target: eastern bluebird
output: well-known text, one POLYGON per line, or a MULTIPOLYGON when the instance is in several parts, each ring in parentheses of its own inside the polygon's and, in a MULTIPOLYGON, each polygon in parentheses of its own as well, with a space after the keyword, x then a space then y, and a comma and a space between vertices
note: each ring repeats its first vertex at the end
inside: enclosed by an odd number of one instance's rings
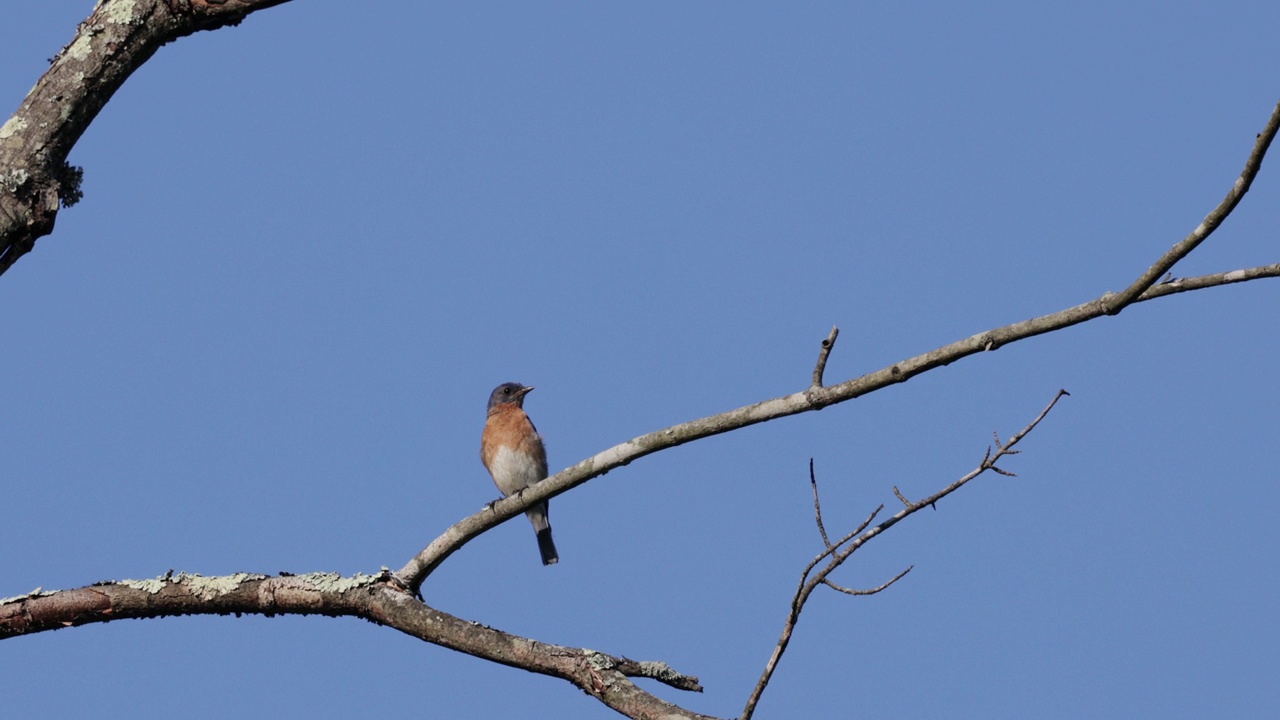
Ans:
MULTIPOLYGON (((481 440, 481 460, 504 496, 509 496, 547 477, 547 463, 544 445, 534 425, 522 408, 523 397, 535 388, 516 383, 504 383, 493 390, 488 402, 487 417, 481 440)), ((548 516, 548 502, 542 502, 528 509, 526 513, 536 532, 542 563, 546 565, 557 563, 559 559, 553 541, 548 516)))

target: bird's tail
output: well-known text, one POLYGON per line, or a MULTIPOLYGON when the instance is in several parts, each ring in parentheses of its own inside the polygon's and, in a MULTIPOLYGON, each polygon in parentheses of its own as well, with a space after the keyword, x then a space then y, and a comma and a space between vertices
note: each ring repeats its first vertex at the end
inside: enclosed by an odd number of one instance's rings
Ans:
POLYGON ((543 566, 557 563, 559 559, 557 551, 552 538, 551 528, 548 526, 543 529, 537 531, 537 540, 543 566))

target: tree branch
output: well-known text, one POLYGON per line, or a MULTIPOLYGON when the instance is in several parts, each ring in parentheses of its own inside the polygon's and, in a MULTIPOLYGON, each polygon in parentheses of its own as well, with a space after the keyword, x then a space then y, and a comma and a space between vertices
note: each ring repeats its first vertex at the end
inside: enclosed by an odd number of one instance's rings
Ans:
POLYGON ((237 24, 254 11, 282 4, 285 0, 101 0, 87 19, 78 26, 74 39, 58 53, 16 112, 0 128, 0 275, 33 248, 37 239, 52 232, 59 206, 69 206, 79 199, 80 170, 66 164, 71 149, 119 87, 164 44, 193 33, 237 24))
MULTIPOLYGON (((899 512, 870 529, 865 530, 884 507, 877 507, 860 526, 833 545, 828 543, 825 549, 804 568, 799 584, 790 604, 782 633, 756 685, 748 699, 740 720, 750 719, 782 656, 785 652, 803 610, 813 591, 820 585, 826 585, 841 592, 852 595, 868 595, 880 592, 904 577, 914 566, 909 567, 880 586, 867 590, 857 590, 839 586, 829 580, 829 575, 865 544, 924 507, 932 506, 939 500, 954 492, 976 477, 989 470, 1004 475, 1013 475, 997 466, 998 461, 1009 455, 1017 454, 1016 445, 1042 421, 1062 397, 1070 393, 1060 389, 1053 399, 1034 420, 1003 444, 996 437, 995 446, 998 450, 993 456, 990 446, 978 467, 933 495, 918 502, 908 501, 895 487, 894 492, 905 505, 899 512), (814 572, 825 559, 827 563, 814 572)), ((821 515, 815 501, 815 520, 821 515)), ((811 474, 811 483, 815 485, 816 498, 816 483, 811 474)))
POLYGON ((1120 312, 1128 305, 1182 292, 1280 275, 1280 264, 1259 267, 1155 284, 1174 264, 1192 251, 1230 215, 1248 190, 1280 125, 1280 102, 1258 136, 1241 175, 1225 198, 1189 236, 1160 257, 1140 279, 1121 293, 1108 292, 1091 301, 1056 312, 993 329, 907 359, 877 371, 831 386, 821 386, 822 373, 838 330, 833 329, 815 367, 813 385, 802 391, 652 432, 603 451, 479 512, 450 527, 394 574, 397 582, 417 593, 428 575, 444 560, 476 536, 533 506, 646 455, 693 441, 799 413, 814 411, 868 394, 980 352, 991 351, 1014 342, 1120 312))
POLYGON ((1246 194, 1259 171, 1264 157, 1280 126, 1280 103, 1278 103, 1263 131, 1257 135, 1254 147, 1241 174, 1220 204, 1209 213, 1201 224, 1182 240, 1176 244, 1129 287, 1108 300, 1107 314, 1117 314, 1144 294, 1179 261, 1190 253, 1222 224, 1246 194))
POLYGON ((661 662, 639 662, 586 649, 549 644, 509 634, 449 615, 419 602, 389 584, 390 574, 343 576, 333 573, 274 576, 243 573, 212 578, 172 571, 163 576, 145 580, 108 581, 81 588, 54 592, 35 591, 26 595, 0 600, 0 639, 69 627, 122 619, 169 617, 198 614, 324 615, 358 617, 399 630, 418 639, 501 664, 567 680, 615 710, 633 718, 682 718, 709 720, 707 716, 689 712, 640 689, 628 678, 645 677, 678 689, 701 692, 697 677, 682 675, 661 662))
POLYGON ((878 586, 868 589, 856 589, 844 587, 833 582, 826 578, 822 579, 822 584, 843 593, 856 596, 864 596, 876 594, 886 589, 901 579, 914 568, 914 565, 908 567, 894 577, 878 586))

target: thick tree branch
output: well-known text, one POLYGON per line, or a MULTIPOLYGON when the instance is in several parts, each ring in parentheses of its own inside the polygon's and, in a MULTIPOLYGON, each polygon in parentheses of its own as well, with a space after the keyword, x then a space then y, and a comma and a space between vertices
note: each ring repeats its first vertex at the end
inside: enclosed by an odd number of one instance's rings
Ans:
POLYGON ((67 206, 79 199, 79 170, 67 165, 67 157, 76 142, 119 87, 163 45, 191 33, 237 24, 252 12, 289 1, 280 0, 101 0, 87 19, 80 24, 72 42, 62 49, 13 115, 0 128, 0 275, 33 248, 37 239, 52 232, 60 203, 67 206))
POLYGON ((444 613, 417 601, 388 583, 389 574, 342 577, 335 573, 275 576, 242 573, 214 578, 172 572, 156 579, 103 582, 83 588, 52 592, 37 591, 24 596, 0 600, 0 639, 74 626, 123 619, 168 617, 198 614, 324 615, 358 617, 392 628, 425 641, 494 662, 567 680, 618 712, 633 718, 686 718, 704 720, 706 716, 686 711, 638 688, 629 678, 646 677, 681 690, 702 691, 696 677, 682 675, 661 662, 639 662, 590 650, 550 644, 515 636, 444 613))
POLYGON ((822 375, 837 333, 834 328, 821 351, 811 386, 802 391, 649 433, 606 450, 552 476, 518 494, 502 500, 448 528, 395 574, 397 582, 417 593, 426 577, 444 560, 476 536, 538 503, 654 452, 762 422, 816 410, 868 394, 980 352, 991 351, 1014 342, 1120 312, 1128 305, 1182 292, 1280 275, 1280 264, 1270 265, 1154 284, 1177 262, 1192 251, 1228 218, 1248 190, 1275 135, 1280 128, 1280 102, 1258 137, 1242 172, 1225 198, 1189 236, 1163 255, 1140 279, 1121 293, 1110 292, 1088 302, 1058 312, 996 328, 907 359, 871 373, 831 386, 822 386, 822 375))
MULTIPOLYGON (((866 529, 883 508, 879 507, 853 531, 833 544, 827 541, 823 530, 825 549, 806 566, 789 607, 783 630, 759 680, 749 697, 740 720, 749 720, 787 647, 807 601, 818 586, 826 585, 838 591, 853 595, 866 595, 878 593, 904 577, 913 567, 908 568, 883 584, 869 590, 857 590, 840 586, 829 580, 829 575, 843 564, 852 554, 899 522, 925 507, 929 507, 985 472, 990 471, 1005 475, 1013 475, 996 464, 1005 457, 1020 452, 1014 447, 1040 423, 1067 392, 1061 389, 1035 419, 1005 443, 995 438, 996 453, 989 446, 981 463, 973 470, 936 493, 918 502, 909 501, 895 487, 894 492, 904 504, 903 509, 870 529, 866 529)), ((811 483, 814 487, 815 503, 815 520, 821 528, 821 511, 811 464, 811 483)))

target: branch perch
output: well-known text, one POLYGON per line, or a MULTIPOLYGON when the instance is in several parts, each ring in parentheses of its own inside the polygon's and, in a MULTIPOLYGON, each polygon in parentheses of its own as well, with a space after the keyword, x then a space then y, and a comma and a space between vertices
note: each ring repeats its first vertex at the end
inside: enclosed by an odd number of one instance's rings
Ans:
POLYGON ((1248 190, 1276 133, 1280 130, 1280 106, 1278 102, 1264 130, 1259 134, 1243 171, 1222 203, 1186 238, 1160 257, 1148 272, 1122 293, 1108 292, 1095 299, 1060 311, 989 330, 832 386, 820 386, 822 373, 837 333, 834 327, 815 368, 813 384, 805 390, 652 432, 607 449, 451 526, 395 573, 396 581, 417 594, 428 575, 453 553, 479 534, 517 515, 534 504, 549 499, 644 456, 693 441, 799 413, 814 411, 868 394, 980 352, 993 351, 1014 342, 1117 313, 1129 305, 1178 293, 1280 275, 1280 263, 1152 285, 1219 227, 1248 190))

